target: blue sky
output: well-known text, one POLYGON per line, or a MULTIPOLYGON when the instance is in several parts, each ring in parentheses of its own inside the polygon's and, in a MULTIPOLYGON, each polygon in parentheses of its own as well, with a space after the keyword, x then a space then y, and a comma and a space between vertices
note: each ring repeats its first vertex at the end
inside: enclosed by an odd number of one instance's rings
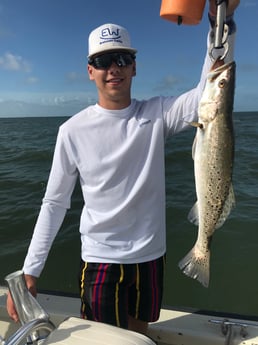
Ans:
MULTIPOLYGON (((207 7, 200 25, 192 26, 180 26, 160 18, 159 14, 161 0, 132 0, 128 1, 114 0, 0 0, 0 117, 17 116, 70 116, 86 106, 96 101, 95 84, 89 81, 86 68, 87 64, 88 33, 98 26, 108 22, 120 24, 129 30, 133 46, 138 49, 137 60, 137 75, 133 80, 132 96, 139 99, 148 98, 155 95, 176 95, 192 88, 198 82, 206 48, 206 39, 208 27, 207 7)), ((258 111, 258 0, 242 0, 235 17, 238 28, 235 55, 237 66, 237 79, 235 97, 235 111, 258 111)))

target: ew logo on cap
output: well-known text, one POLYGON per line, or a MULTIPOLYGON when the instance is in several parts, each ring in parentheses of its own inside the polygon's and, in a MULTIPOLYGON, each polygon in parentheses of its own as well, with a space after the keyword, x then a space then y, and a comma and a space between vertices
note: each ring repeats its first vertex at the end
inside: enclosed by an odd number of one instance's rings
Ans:
POLYGON ((138 51, 131 47, 130 37, 128 31, 123 27, 119 25, 115 24, 104 24, 92 31, 89 36, 89 52, 88 57, 110 50, 125 50, 133 53, 134 54, 138 51))
POLYGON ((120 29, 118 28, 115 30, 111 30, 109 27, 102 29, 100 39, 104 41, 100 41, 100 45, 101 44, 114 41, 114 42, 123 43, 120 33, 120 29))

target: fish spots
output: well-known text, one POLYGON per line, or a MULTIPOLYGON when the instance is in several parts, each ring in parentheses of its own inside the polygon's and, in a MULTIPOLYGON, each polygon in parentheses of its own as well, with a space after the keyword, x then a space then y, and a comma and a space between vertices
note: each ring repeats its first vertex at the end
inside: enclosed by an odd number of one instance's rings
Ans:
POLYGON ((234 136, 232 116, 233 103, 234 99, 235 73, 235 62, 221 65, 218 60, 208 75, 204 91, 199 104, 198 113, 198 121, 189 124, 197 128, 195 139, 193 144, 192 153, 194 160, 194 167, 196 187, 197 201, 191 210, 188 219, 198 226, 198 236, 195 245, 179 263, 179 266, 184 274, 199 281, 203 286, 207 287, 209 283, 210 255, 210 251, 213 233, 223 225, 235 203, 234 194, 232 184, 232 173, 234 153, 234 136))

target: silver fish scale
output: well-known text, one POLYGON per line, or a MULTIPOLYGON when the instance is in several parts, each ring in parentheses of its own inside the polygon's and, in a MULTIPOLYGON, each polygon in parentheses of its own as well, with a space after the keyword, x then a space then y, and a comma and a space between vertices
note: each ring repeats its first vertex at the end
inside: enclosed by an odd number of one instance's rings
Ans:
POLYGON ((197 186, 197 193, 198 203, 200 208, 199 212, 204 215, 204 225, 206 235, 211 236, 215 229, 221 226, 221 222, 219 222, 223 213, 224 206, 228 197, 232 179, 233 160, 234 152, 234 141, 232 129, 227 124, 225 116, 217 115, 214 120, 210 122, 207 129, 198 129, 198 131, 203 131, 202 140, 196 147, 195 158, 195 173, 202 187, 199 190, 197 186), (206 169, 204 169, 204 161, 206 165, 206 169))

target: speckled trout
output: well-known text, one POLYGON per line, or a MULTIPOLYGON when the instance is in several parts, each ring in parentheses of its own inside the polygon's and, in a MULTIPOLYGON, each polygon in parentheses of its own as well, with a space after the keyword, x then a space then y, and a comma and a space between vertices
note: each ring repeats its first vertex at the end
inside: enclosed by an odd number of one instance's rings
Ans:
POLYGON ((190 123, 197 128, 197 130, 192 151, 194 162, 194 169, 197 201, 188 215, 188 219, 199 227, 197 241, 192 249, 179 263, 179 267, 187 276, 196 279, 206 287, 209 285, 210 265, 210 250, 211 242, 214 231, 223 225, 235 203, 235 200, 232 183, 232 176, 234 153, 234 139, 232 113, 233 109, 235 82, 235 61, 216 67, 216 62, 208 75, 206 85, 199 105, 198 114, 198 123, 190 123))

